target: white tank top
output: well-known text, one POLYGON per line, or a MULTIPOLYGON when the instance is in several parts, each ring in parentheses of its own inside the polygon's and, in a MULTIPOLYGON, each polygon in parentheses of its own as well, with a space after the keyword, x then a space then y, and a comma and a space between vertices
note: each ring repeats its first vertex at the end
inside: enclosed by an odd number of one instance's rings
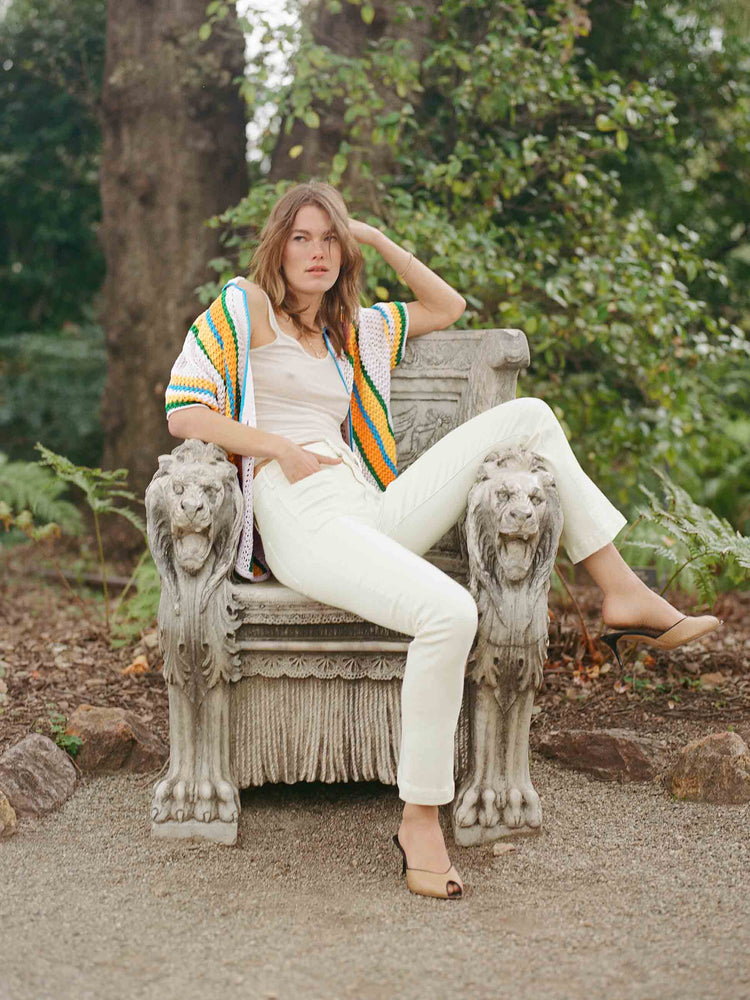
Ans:
POLYGON ((315 441, 328 437, 346 446, 341 434, 341 424, 347 417, 350 399, 331 352, 327 351, 325 358, 314 358, 295 338, 281 330, 268 295, 264 291, 268 304, 269 321, 277 337, 271 343, 250 349, 250 364, 255 400, 256 426, 264 431, 280 435, 297 444, 315 441))

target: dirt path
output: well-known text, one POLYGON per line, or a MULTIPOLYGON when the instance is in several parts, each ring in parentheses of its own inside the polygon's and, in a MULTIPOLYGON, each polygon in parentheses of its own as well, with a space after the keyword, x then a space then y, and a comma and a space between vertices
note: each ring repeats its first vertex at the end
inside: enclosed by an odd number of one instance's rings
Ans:
POLYGON ((151 838, 148 818, 151 778, 122 775, 86 779, 58 813, 23 822, 18 834, 0 847, 0 995, 4 1000, 201 999, 228 996, 281 1000, 355 998, 448 998, 536 1000, 740 1000, 750 997, 750 806, 722 807, 674 802, 654 784, 622 785, 599 782, 534 756, 531 771, 545 811, 542 836, 517 841, 517 850, 495 858, 490 847, 461 849, 445 838, 468 889, 464 899, 455 903, 409 895, 390 836, 397 826, 399 807, 395 789, 376 784, 268 786, 243 792, 239 842, 232 848, 151 838))

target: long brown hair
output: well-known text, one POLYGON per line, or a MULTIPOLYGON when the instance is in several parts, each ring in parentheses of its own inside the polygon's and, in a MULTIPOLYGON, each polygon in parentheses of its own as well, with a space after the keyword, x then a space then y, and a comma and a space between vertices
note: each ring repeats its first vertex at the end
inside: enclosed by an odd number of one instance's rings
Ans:
POLYGON ((327 330, 334 353, 339 356, 343 354, 350 326, 359 311, 359 277, 364 262, 358 243, 349 230, 347 207, 340 193, 332 186, 324 182, 311 181, 295 185, 282 195, 272 208, 261 233, 259 243, 251 259, 248 277, 266 291, 275 309, 283 309, 302 332, 318 334, 319 330, 306 324, 302 319, 292 293, 288 288, 281 270, 283 251, 299 208, 309 204, 316 205, 328 214, 341 249, 341 264, 338 277, 334 285, 325 292, 315 322, 321 322, 327 330))

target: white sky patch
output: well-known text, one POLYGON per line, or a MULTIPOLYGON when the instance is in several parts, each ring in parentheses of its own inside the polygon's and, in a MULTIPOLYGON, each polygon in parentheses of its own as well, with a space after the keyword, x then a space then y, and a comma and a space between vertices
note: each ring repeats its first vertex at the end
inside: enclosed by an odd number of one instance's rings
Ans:
MULTIPOLYGON (((253 25, 254 15, 261 15, 274 26, 293 25, 296 20, 296 12, 290 9, 283 0, 237 0, 236 6, 238 14, 245 17, 253 25)), ((275 109, 272 103, 265 105, 259 105, 247 111, 254 117, 246 125, 247 148, 246 159, 255 161, 262 160, 258 144, 260 137, 268 126, 275 109)), ((292 74, 282 52, 277 52, 271 57, 269 82, 277 85, 291 79, 292 74)), ((264 30, 263 25, 245 34, 246 44, 246 60, 249 66, 257 57, 260 47, 260 38, 264 30)), ((262 165, 266 170, 270 164, 266 162, 262 165)))

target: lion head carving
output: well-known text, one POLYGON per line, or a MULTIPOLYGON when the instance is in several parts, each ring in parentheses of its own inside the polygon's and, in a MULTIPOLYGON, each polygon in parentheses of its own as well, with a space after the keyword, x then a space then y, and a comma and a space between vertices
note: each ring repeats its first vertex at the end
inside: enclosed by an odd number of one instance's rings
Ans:
POLYGON ((498 582, 517 583, 535 575, 555 554, 562 523, 562 516, 554 479, 544 459, 533 452, 512 449, 503 452, 495 451, 487 455, 479 470, 468 499, 466 530, 471 562, 498 582))
POLYGON ((162 597, 159 610, 160 641, 165 657, 164 674, 166 679, 190 688, 194 700, 227 669, 225 638, 230 629, 228 603, 219 591, 228 586, 228 575, 234 563, 242 523, 243 499, 236 467, 220 446, 188 438, 167 455, 159 455, 159 467, 145 493, 148 542, 162 580, 162 597), (203 664, 201 671, 191 671, 188 666, 194 660, 203 664))
POLYGON ((237 541, 242 518, 242 496, 235 466, 228 460, 226 452, 216 444, 189 438, 168 455, 159 455, 159 467, 146 491, 146 499, 149 541, 152 549, 156 549, 178 568, 191 575, 197 574, 205 565, 211 553, 220 561, 226 557, 229 544, 237 541))

